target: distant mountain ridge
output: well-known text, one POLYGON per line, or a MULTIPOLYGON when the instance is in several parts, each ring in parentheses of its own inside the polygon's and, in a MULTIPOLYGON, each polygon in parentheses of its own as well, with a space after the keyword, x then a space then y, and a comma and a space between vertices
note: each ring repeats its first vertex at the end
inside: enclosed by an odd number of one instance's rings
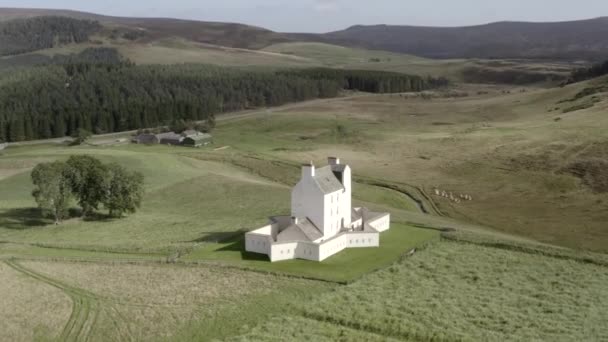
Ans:
POLYGON ((164 18, 138 18, 116 17, 66 10, 0 8, 0 21, 26 17, 45 16, 66 16, 79 19, 97 20, 105 25, 118 25, 146 31, 146 39, 152 40, 167 37, 178 37, 197 42, 246 49, 260 49, 276 43, 300 41, 317 42, 410 54, 430 58, 512 58, 568 60, 599 60, 608 59, 608 16, 585 20, 539 23, 506 21, 474 26, 456 27, 440 27, 377 25, 370 26, 356 25, 344 30, 322 34, 302 33, 280 33, 258 27, 234 23, 209 22, 164 18))
POLYGON ((320 40, 331 43, 410 54, 431 58, 532 58, 555 59, 597 59, 608 58, 608 16, 595 19, 547 23, 513 22, 506 21, 482 25, 461 27, 433 27, 378 25, 370 26, 356 25, 345 30, 319 35, 297 34, 289 36, 293 39, 320 40))

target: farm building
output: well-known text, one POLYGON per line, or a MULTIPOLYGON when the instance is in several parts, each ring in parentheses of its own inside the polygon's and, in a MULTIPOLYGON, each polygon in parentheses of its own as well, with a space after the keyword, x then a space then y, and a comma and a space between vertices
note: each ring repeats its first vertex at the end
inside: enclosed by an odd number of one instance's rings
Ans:
POLYGON ((185 137, 182 143, 184 146, 189 147, 200 147, 208 145, 212 143, 213 142, 213 138, 210 134, 202 133, 198 133, 200 134, 189 135, 185 137))
POLYGON ((145 144, 147 145, 156 144, 160 143, 158 137, 154 134, 147 134, 146 133, 138 135, 132 139, 132 142, 138 144, 145 144))
POLYGON ((269 224, 246 234, 246 251, 268 255, 272 262, 293 259, 302 259, 316 261, 322 261, 348 248, 380 247, 380 233, 390 229, 390 213, 374 213, 365 208, 352 208, 351 203, 351 168, 347 165, 341 164, 338 158, 329 158, 329 165, 318 169, 311 163, 303 166, 301 179, 292 192, 291 215, 272 217, 269 224))
POLYGON ((159 144, 166 145, 181 145, 184 139, 185 138, 181 135, 173 132, 167 132, 169 133, 165 133, 157 134, 156 136, 159 141, 159 144))

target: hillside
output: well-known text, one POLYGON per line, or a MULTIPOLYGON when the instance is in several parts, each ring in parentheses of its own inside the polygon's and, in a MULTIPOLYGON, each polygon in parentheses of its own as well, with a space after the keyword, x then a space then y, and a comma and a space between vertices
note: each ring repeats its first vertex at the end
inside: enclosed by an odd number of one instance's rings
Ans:
POLYGON ((295 40, 317 41, 410 54, 432 58, 534 58, 578 60, 583 59, 600 59, 608 54, 608 42, 605 38, 608 34, 608 17, 566 22, 544 23, 516 22, 501 22, 484 25, 464 27, 427 27, 382 25, 370 26, 354 26, 344 30, 320 35, 306 34, 290 34, 289 37, 295 40))
POLYGON ((340 68, 389 71, 398 72, 423 76, 444 77, 456 82, 501 84, 550 84, 566 80, 574 66, 569 63, 528 60, 493 60, 471 59, 436 59, 424 58, 406 54, 377 50, 369 50, 315 42, 290 42, 276 44, 266 47, 261 51, 278 53, 284 56, 296 57, 334 68, 340 68))
POLYGON ((149 41, 170 37, 177 37, 197 42, 239 48, 259 49, 274 43, 282 42, 289 40, 283 35, 266 29, 234 23, 209 22, 163 18, 134 18, 105 16, 82 12, 62 10, 30 9, 0 8, 0 21, 6 21, 21 18, 29 18, 43 16, 65 16, 78 19, 95 20, 110 28, 124 27, 129 28, 140 34, 138 38, 149 41))

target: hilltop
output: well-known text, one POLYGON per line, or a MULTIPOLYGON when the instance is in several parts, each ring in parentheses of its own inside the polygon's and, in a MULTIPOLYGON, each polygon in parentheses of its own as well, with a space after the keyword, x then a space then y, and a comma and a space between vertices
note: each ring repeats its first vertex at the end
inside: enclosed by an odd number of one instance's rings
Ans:
POLYGON ((367 26, 357 25, 344 30, 320 35, 295 34, 289 35, 293 39, 319 41, 371 49, 376 49, 409 54, 432 58, 521 58, 566 59, 572 60, 604 58, 608 52, 608 42, 605 38, 608 33, 608 16, 594 19, 562 22, 500 22, 483 25, 462 27, 426 27, 381 25, 367 26))

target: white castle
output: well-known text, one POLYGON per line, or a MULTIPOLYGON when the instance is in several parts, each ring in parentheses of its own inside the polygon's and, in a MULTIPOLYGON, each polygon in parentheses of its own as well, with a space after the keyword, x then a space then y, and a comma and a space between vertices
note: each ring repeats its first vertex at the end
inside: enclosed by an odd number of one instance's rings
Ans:
POLYGON ((315 261, 322 261, 347 248, 379 247, 380 233, 390 229, 390 213, 374 213, 365 208, 351 208, 351 168, 347 165, 341 164, 339 159, 331 157, 329 161, 329 165, 318 169, 312 163, 303 165, 301 179, 292 192, 291 216, 282 216, 272 217, 268 225, 246 234, 246 251, 268 255, 272 262, 293 259, 303 259, 315 261))

